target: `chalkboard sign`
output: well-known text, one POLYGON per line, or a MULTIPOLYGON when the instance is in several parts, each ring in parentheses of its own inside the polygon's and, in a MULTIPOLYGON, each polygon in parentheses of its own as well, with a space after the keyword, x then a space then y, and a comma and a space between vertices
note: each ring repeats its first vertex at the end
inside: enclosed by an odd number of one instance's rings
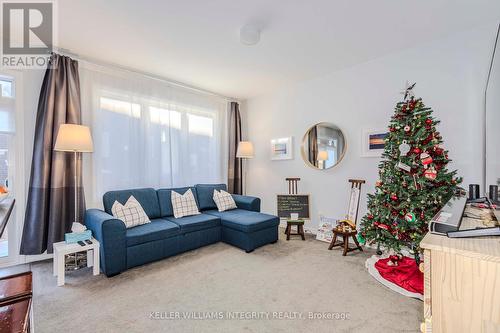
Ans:
POLYGON ((309 195, 277 195, 277 206, 278 216, 281 218, 290 218, 290 213, 298 213, 300 219, 310 219, 309 208, 309 195))

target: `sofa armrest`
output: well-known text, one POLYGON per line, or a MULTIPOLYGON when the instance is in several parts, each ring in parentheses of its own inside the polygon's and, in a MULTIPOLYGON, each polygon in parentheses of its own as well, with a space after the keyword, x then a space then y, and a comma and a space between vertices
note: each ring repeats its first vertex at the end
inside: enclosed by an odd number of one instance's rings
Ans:
POLYGON ((125 270, 126 270, 126 228, 124 222, 98 209, 90 209, 86 211, 84 221, 88 229, 92 231, 93 237, 100 242, 100 265, 104 273, 108 276, 115 275, 125 270))
POLYGON ((247 210, 251 211, 260 212, 260 206, 261 202, 260 198, 248 196, 233 194, 233 198, 238 208, 247 210))

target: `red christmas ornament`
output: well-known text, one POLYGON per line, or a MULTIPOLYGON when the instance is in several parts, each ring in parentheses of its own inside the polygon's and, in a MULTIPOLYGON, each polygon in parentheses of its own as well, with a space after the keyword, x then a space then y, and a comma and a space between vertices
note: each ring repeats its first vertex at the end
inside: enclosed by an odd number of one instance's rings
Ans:
POLYGON ((438 146, 435 146, 434 148, 434 152, 438 155, 442 155, 444 151, 443 149, 438 146))
POLYGON ((430 167, 430 168, 425 170, 424 173, 424 177, 430 180, 435 180, 437 176, 437 171, 433 168, 435 167, 430 167))
POLYGON ((377 226, 380 228, 385 230, 389 230, 389 226, 385 224, 381 223, 380 222, 377 226))
POLYGON ((390 127, 389 130, 390 132, 394 132, 395 130, 395 128, 394 127, 390 127))
POLYGON ((398 198, 396 194, 392 194, 390 198, 392 199, 390 200, 397 201, 398 199, 398 198))
POLYGON ((427 125, 431 125, 432 124, 432 120, 429 118, 428 117, 425 121, 425 122, 427 125))
POLYGON ((422 153, 421 152, 421 149, 417 147, 416 146, 413 150, 413 153, 418 154, 422 153))
POLYGON ((371 214, 368 214, 367 217, 368 219, 372 219, 375 217, 371 214))
POLYGON ((421 161, 424 166, 426 166, 433 162, 433 160, 431 156, 427 153, 425 152, 420 155, 420 157, 421 161))

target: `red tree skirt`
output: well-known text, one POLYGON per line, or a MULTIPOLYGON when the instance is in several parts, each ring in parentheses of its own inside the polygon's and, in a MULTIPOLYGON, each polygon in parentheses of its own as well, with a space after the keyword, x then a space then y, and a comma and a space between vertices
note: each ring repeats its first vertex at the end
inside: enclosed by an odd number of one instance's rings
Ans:
POLYGON ((398 261, 398 266, 390 266, 387 264, 390 258, 380 259, 375 263, 375 267, 383 278, 389 281, 410 292, 423 294, 423 273, 421 272, 416 264, 415 260, 405 256, 403 256, 401 260, 398 261))
POLYGON ((366 266, 370 274, 381 283, 393 290, 410 297, 414 297, 422 299, 423 291, 423 274, 419 269, 415 262, 415 260, 408 257, 404 257, 398 261, 398 266, 390 266, 386 264, 391 260, 388 258, 379 259, 376 255, 366 261, 366 266))

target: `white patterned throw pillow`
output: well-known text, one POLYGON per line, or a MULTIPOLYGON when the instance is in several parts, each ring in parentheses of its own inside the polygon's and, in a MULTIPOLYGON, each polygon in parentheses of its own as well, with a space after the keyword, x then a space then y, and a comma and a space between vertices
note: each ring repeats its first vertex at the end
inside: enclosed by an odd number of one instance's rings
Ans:
POLYGON ((132 194, 124 205, 120 204, 116 199, 111 209, 113 216, 121 220, 125 223, 126 228, 130 228, 136 226, 148 223, 150 223, 149 218, 140 204, 135 198, 132 194))
POLYGON ((179 218, 187 216, 196 215, 200 214, 197 204, 191 189, 188 189, 184 194, 180 194, 174 191, 171 192, 171 200, 173 209, 174 217, 179 218))
POLYGON ((214 190, 213 197, 213 199, 217 206, 219 212, 221 212, 237 208, 237 206, 231 194, 223 190, 217 191, 219 190, 214 190))

